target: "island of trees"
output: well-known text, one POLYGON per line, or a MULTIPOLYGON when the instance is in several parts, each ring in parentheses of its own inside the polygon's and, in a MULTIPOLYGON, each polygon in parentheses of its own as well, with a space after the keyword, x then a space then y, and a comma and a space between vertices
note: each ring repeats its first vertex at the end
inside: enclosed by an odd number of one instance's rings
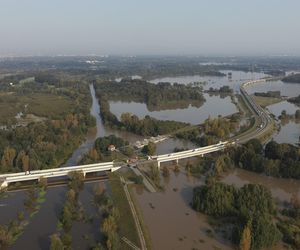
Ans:
POLYGON ((298 106, 300 106, 300 95, 296 96, 298 97, 289 98, 288 101, 297 105, 298 106))
POLYGON ((165 82, 160 83, 156 84, 150 83, 146 81, 137 79, 123 79, 119 82, 111 81, 99 81, 95 83, 96 93, 99 99, 111 100, 132 101, 138 102, 145 103, 150 111, 166 109, 170 108, 178 103, 185 103, 186 108, 190 104, 194 106, 199 107, 205 102, 205 98, 203 96, 201 88, 196 86, 191 86, 180 84, 172 84, 165 82))
POLYGON ((294 83, 300 83, 300 74, 292 74, 288 76, 287 76, 282 79, 283 82, 294 83))
POLYGON ((254 95, 256 96, 269 97, 276 98, 280 98, 281 96, 281 92, 279 91, 270 91, 266 92, 255 92, 254 95))

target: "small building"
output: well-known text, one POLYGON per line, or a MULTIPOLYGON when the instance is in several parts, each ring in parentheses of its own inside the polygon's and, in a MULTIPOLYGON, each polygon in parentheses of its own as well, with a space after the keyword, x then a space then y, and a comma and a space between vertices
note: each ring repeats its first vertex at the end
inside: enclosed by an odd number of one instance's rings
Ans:
POLYGON ((112 145, 112 144, 108 146, 108 151, 111 151, 112 152, 116 150, 115 145, 112 145))

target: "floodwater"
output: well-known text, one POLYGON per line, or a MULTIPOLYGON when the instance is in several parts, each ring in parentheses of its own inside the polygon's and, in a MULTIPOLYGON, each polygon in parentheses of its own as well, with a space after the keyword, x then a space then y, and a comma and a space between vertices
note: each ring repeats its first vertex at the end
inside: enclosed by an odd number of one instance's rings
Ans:
POLYGON ((300 93, 300 84, 294 83, 287 83, 280 81, 268 81, 270 82, 265 82, 259 83, 249 86, 247 86, 247 91, 249 94, 253 94, 254 92, 258 92, 277 91, 281 91, 281 95, 283 96, 290 97, 295 97, 299 95, 300 93))
POLYGON ((172 120, 182 122, 186 122, 194 125, 202 123, 209 117, 215 118, 219 116, 217 115, 227 116, 232 114, 238 112, 238 110, 231 100, 230 95, 224 98, 220 98, 220 96, 210 96, 207 94, 203 94, 206 100, 201 107, 196 107, 189 105, 188 108, 171 109, 156 111, 149 111, 145 103, 130 102, 114 101, 110 101, 110 111, 114 114, 120 119, 122 113, 129 112, 136 115, 140 118, 143 118, 147 115, 160 120, 172 120))
POLYGON ((4 194, 6 196, 0 198, 0 215, 1 213, 0 220, 0 224, 6 224, 15 219, 16 219, 19 212, 24 211, 25 207, 24 209, 23 201, 25 197, 25 196, 24 192, 8 192, 4 194))
POLYGON ((171 169, 169 178, 165 179, 162 178, 165 189, 165 192, 149 193, 138 188, 133 190, 137 201, 142 211, 145 224, 146 224, 152 241, 153 248, 154 250, 189 249, 233 249, 232 245, 217 235, 213 238, 208 235, 207 230, 213 230, 211 226, 208 224, 206 216, 196 212, 191 208, 190 203, 192 199, 193 188, 204 183, 200 179, 189 176, 182 172, 176 175, 171 169))
MULTIPOLYGON (((186 175, 183 171, 176 175, 171 169, 171 165, 170 168, 170 178, 165 178, 161 177, 165 190, 162 192, 150 193, 138 187, 133 190, 138 204, 142 211, 144 220, 152 241, 153 249, 219 249, 236 249, 230 243, 224 239, 221 235, 214 232, 214 238, 207 234, 207 230, 213 230, 207 221, 208 217, 200 213, 195 212, 191 207, 192 196, 193 188, 204 184, 204 179, 186 175)), ((236 169, 222 177, 222 182, 233 185, 239 188, 248 183, 254 183, 263 185, 270 190, 274 199, 280 206, 284 206, 285 202, 289 202, 292 196, 295 195, 300 199, 300 181, 298 180, 275 178, 266 176, 240 169, 236 169)), ((276 249, 280 249, 279 245, 276 249)))
POLYGON ((286 123, 282 124, 278 133, 273 136, 273 138, 276 142, 281 143, 286 143, 295 144, 299 143, 300 133, 300 123, 293 120, 291 120, 286 123))
POLYGON ((269 111, 275 115, 278 119, 278 116, 280 116, 282 111, 284 110, 290 115, 294 115, 296 111, 296 110, 300 109, 300 107, 299 107, 294 104, 287 101, 283 101, 278 103, 270 105, 267 107, 269 111))
POLYGON ((204 89, 207 90, 211 87, 215 88, 219 88, 225 85, 227 85, 231 87, 234 91, 238 91, 239 93, 239 87, 241 83, 250 80, 256 80, 267 76, 269 76, 263 73, 253 72, 233 71, 226 70, 222 71, 219 72, 221 72, 227 75, 227 76, 222 77, 212 76, 201 76, 197 75, 191 76, 183 76, 169 77, 159 78, 151 80, 149 81, 156 84, 160 82, 165 82, 176 83, 187 84, 196 82, 200 82, 205 83, 203 86, 204 89), (232 72, 232 77, 230 78, 228 77, 228 73, 232 72))
POLYGON ((289 202, 292 195, 296 195, 300 200, 300 180, 290 179, 279 178, 271 177, 241 169, 235 169, 235 170, 227 174, 222 178, 222 182, 235 185, 237 187, 241 187, 246 184, 251 183, 259 184, 263 185, 268 188, 271 192, 273 197, 280 203, 289 202))
MULTIPOLYGON (((259 92, 276 91, 281 91, 281 95, 289 98, 297 96, 300 94, 300 84, 294 83, 285 83, 281 81, 273 81, 269 82, 259 83, 246 88, 249 93, 259 92)), ((280 143, 288 143, 295 144, 299 142, 300 132, 300 124, 295 122, 293 119, 287 122, 281 122, 280 127, 280 131, 272 136, 274 140, 280 143)), ((300 107, 286 101, 281 102, 267 106, 267 109, 277 117, 280 115, 283 110, 286 110, 287 114, 294 115, 297 109, 300 109, 300 107)))
POLYGON ((182 140, 175 138, 168 138, 170 139, 161 142, 156 145, 156 154, 165 154, 173 152, 175 148, 180 149, 185 149, 185 150, 189 149, 193 149, 199 147, 193 143, 189 141, 182 140))
MULTIPOLYGON (((273 139, 279 143, 287 143, 294 144, 299 143, 300 131, 300 123, 294 119, 290 119, 286 121, 281 121, 280 125, 280 129, 278 133, 274 134, 273 139)), ((290 115, 294 115, 296 111, 296 110, 300 109, 300 107, 286 101, 285 101, 271 105, 267 107, 269 111, 275 115, 277 118, 280 114, 284 110, 290 115)))
MULTIPOLYGON (((36 215, 29 219, 29 223, 22 234, 11 248, 17 250, 23 249, 38 250, 42 249, 43 250, 49 249, 51 235, 57 232, 57 226, 63 207, 65 199, 65 194, 67 190, 67 186, 62 186, 58 187, 52 187, 48 189, 45 198, 45 202, 41 204, 41 208, 36 215)), ((93 190, 94 186, 101 182, 104 188, 108 182, 98 181, 91 183, 85 183, 84 188, 79 195, 79 200, 88 218, 92 218, 93 220, 85 222, 74 222, 71 230, 72 240, 72 245, 73 249, 88 249, 101 240, 100 226, 101 224, 101 217, 97 216, 96 208, 93 204, 93 190)), ((17 212, 24 211, 23 202, 25 196, 23 191, 18 192, 10 192, 8 198, 1 199, 1 204, 7 204, 7 206, 0 207, 1 219, 1 224, 7 223, 11 220, 17 218, 17 212)))
MULTIPOLYGON (((29 223, 25 228, 24 232, 17 240, 11 249, 19 250, 22 249, 38 250, 39 249, 49 249, 50 243, 50 236, 56 232, 57 223, 63 207, 64 203, 64 198, 66 190, 66 187, 55 187, 48 190, 45 196, 45 202, 41 204, 41 207, 38 213, 32 218, 30 218, 29 223)), ((4 216, 2 212, 0 216, 4 216)), ((9 206, 13 206, 10 203, 9 206)))
MULTIPOLYGON (((93 202, 94 194, 94 187, 101 182, 94 182, 92 183, 85 183, 84 188, 80 193, 78 198, 79 202, 82 206, 88 219, 92 219, 85 222, 74 222, 71 230, 72 236, 72 248, 80 250, 83 249, 89 249, 97 244, 101 240, 102 236, 100 229, 102 218, 101 214, 98 213, 96 207, 93 202)), ((101 185, 107 190, 108 182, 102 182, 101 185)))

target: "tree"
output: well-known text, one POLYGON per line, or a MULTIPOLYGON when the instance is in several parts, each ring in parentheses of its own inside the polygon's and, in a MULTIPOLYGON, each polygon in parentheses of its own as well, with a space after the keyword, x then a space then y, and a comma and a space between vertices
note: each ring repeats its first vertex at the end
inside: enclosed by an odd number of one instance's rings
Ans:
POLYGON ((10 246, 11 244, 12 246, 13 240, 13 236, 9 229, 6 225, 0 225, 0 248, 3 249, 4 249, 10 246))
POLYGON ((7 169, 8 170, 10 170, 14 165, 14 160, 16 156, 16 151, 15 149, 10 147, 6 147, 3 154, 1 161, 1 165, 7 169))
POLYGON ((21 159, 22 163, 22 167, 24 172, 30 171, 29 170, 29 166, 30 168, 29 163, 29 156, 27 155, 23 155, 21 159))
POLYGON ((115 232, 110 234, 109 234, 107 239, 106 244, 108 250, 117 250, 121 249, 120 246, 120 242, 119 235, 115 232))
POLYGON ((235 196, 236 192, 235 187, 221 183, 216 183, 210 186, 202 186, 194 188, 193 193, 193 207, 196 211, 200 211, 210 215, 217 216, 228 216, 234 213, 235 196))
POLYGON ((70 232, 65 233, 67 232, 63 233, 63 235, 62 233, 61 240, 63 244, 65 249, 70 249, 72 241, 72 236, 70 232))
POLYGON ((89 157, 95 162, 99 160, 99 156, 97 150, 94 148, 90 150, 89 153, 89 157))
POLYGON ((218 157, 215 163, 215 171, 217 176, 219 176, 225 171, 229 169, 233 168, 233 164, 230 158, 228 158, 230 157, 226 155, 222 155, 218 157))
POLYGON ((143 153, 149 155, 154 155, 156 151, 156 144, 152 142, 149 142, 148 145, 145 145, 142 150, 143 153))
POLYGON ((170 174, 169 170, 166 166, 162 168, 163 174, 162 172, 163 177, 167 178, 168 176, 169 178, 170 174))
POLYGON ((74 215, 71 210, 70 207, 70 206, 67 202, 64 206, 64 208, 61 223, 62 221, 63 228, 65 232, 69 232, 71 230, 72 226, 73 219, 74 215))
POLYGON ((153 165, 152 166, 151 164, 150 169, 149 175, 151 179, 155 182, 155 184, 159 185, 160 181, 160 173, 158 167, 157 167, 153 165))
POLYGON ((39 187, 45 190, 47 189, 47 187, 48 183, 47 178, 43 177, 40 177, 39 180, 39 187))
POLYGON ((32 212, 35 208, 35 207, 37 200, 38 196, 37 198, 36 188, 32 186, 32 187, 29 188, 26 192, 26 197, 24 201, 24 205, 26 209, 30 212, 32 212))
POLYGON ((300 109, 298 109, 297 111, 296 109, 295 116, 295 117, 297 120, 300 119, 300 109))
POLYGON ((240 217, 246 219, 246 221, 256 216, 259 216, 265 214, 275 214, 276 210, 275 206, 270 190, 263 186, 258 184, 245 184, 238 192, 238 196, 235 202, 235 206, 237 207, 240 212, 240 217))
POLYGON ((64 246, 60 238, 57 234, 53 234, 51 237, 51 241, 50 250, 64 250, 64 246))
POLYGON ((178 164, 177 163, 174 167, 174 171, 177 175, 180 171, 180 169, 178 164))
POLYGON ((275 225, 273 224, 272 220, 269 216, 265 215, 261 215, 253 218, 252 225, 252 240, 251 245, 252 249, 256 249, 269 248, 275 245, 281 240, 282 236, 282 235, 275 225))
POLYGON ((245 145, 248 149, 253 149, 256 154, 257 154, 261 153, 263 149, 263 145, 261 143, 259 139, 252 139, 248 141, 245 145))
POLYGON ((69 188, 74 190, 77 195, 81 189, 82 191, 84 184, 84 180, 85 176, 84 176, 83 172, 79 171, 74 171, 69 173, 70 180, 69 183, 69 188))
POLYGON ((106 194, 106 190, 104 189, 103 185, 99 183, 99 184, 94 186, 94 201, 97 206, 102 206, 106 204, 108 198, 106 194))
POLYGON ((250 250, 251 248, 251 229, 249 225, 249 223, 244 227, 241 237, 239 247, 240 250, 250 250))

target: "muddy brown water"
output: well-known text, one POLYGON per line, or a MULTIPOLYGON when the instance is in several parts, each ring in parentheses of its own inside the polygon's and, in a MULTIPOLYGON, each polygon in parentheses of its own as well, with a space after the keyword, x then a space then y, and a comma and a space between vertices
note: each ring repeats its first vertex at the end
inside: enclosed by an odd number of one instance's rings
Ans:
MULTIPOLYGON (((153 249, 199 249, 236 249, 230 242, 225 240, 222 236, 214 232, 214 238, 207 233, 207 230, 213 230, 208 221, 208 217, 200 213, 194 211, 191 206, 193 188, 204 184, 203 178, 189 176, 181 169, 180 173, 176 174, 172 171, 173 167, 170 163, 163 166, 168 166, 170 170, 170 177, 166 178, 160 177, 165 188, 164 192, 151 193, 136 187, 133 191, 138 205, 143 214, 143 217, 152 241, 153 249)), ((274 178, 240 169, 236 169, 225 175, 221 181, 228 184, 232 184, 237 187, 241 187, 245 184, 250 183, 256 183, 266 186, 271 192, 274 199, 280 206, 289 201, 293 194, 300 198, 300 180, 274 178)), ((186 161, 180 161, 179 164, 183 167, 186 161)), ((281 249, 282 245, 277 245, 274 249, 281 249)))
POLYGON ((200 179, 189 176, 182 172, 176 174, 171 170, 169 179, 162 178, 165 189, 164 192, 150 193, 137 188, 133 190, 136 200, 143 214, 145 224, 146 224, 152 241, 153 249, 159 250, 192 249, 216 249, 216 247, 220 249, 233 249, 231 243, 226 241, 217 235, 215 238, 210 237, 206 230, 213 230, 211 226, 208 224, 206 216, 196 212, 191 208, 190 204, 192 197, 193 188, 204 183, 200 179))

